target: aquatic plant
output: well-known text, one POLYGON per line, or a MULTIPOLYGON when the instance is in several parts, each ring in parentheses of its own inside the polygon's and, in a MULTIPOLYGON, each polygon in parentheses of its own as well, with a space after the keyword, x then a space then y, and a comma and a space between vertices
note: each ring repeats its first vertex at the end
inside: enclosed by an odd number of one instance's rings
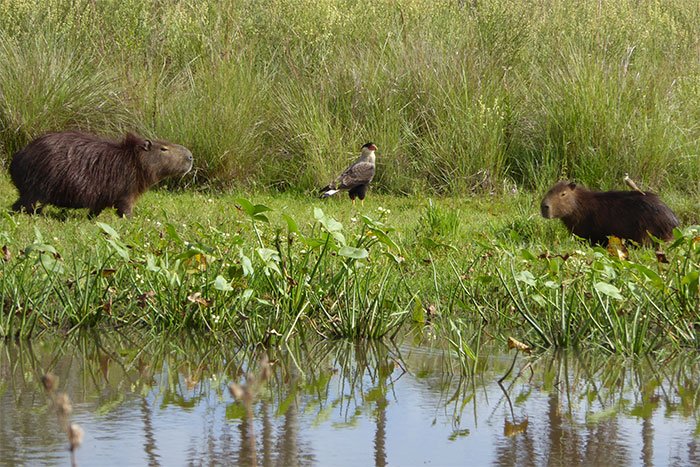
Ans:
POLYGON ((697 227, 675 232, 677 238, 662 251, 653 252, 641 249, 634 252, 640 259, 622 257, 598 246, 589 252, 577 250, 570 253, 553 255, 548 252, 536 255, 525 248, 507 264, 507 269, 498 271, 499 280, 510 298, 515 309, 534 336, 532 340, 542 347, 578 347, 591 344, 613 352, 637 354, 644 353, 666 346, 694 346, 696 342, 694 324, 698 311, 697 273, 700 256, 697 227), (645 264, 645 257, 654 261, 652 266, 645 264))
POLYGON ((314 332, 330 337, 381 337, 396 330, 404 320, 407 305, 397 298, 403 286, 402 274, 397 274, 399 247, 390 237, 391 228, 364 215, 356 233, 350 238, 341 224, 318 208, 314 210, 315 221, 308 231, 303 231, 289 215, 280 216, 285 227, 275 226, 269 229, 271 209, 239 197, 240 210, 248 220, 248 232, 234 235, 212 244, 205 240, 184 240, 172 223, 165 224, 159 234, 159 251, 141 248, 125 239, 110 225, 97 221, 98 230, 89 251, 64 258, 55 247, 47 243, 37 228, 35 240, 16 258, 1 265, 0 288, 6 291, 0 328, 0 334, 29 337, 36 329, 57 326, 69 329, 99 325, 145 325, 155 329, 202 329, 217 333, 232 333, 240 343, 265 344, 288 340, 293 335, 314 332))
POLYGON ((0 219, 0 241, 5 245, 0 266, 0 335, 27 338, 58 329, 68 333, 83 329, 146 328, 157 334, 183 330, 208 334, 231 344, 254 347, 288 344, 313 337, 368 339, 390 338, 406 325, 448 342, 468 373, 479 363, 482 347, 494 340, 505 343, 510 335, 539 351, 549 348, 603 348, 609 353, 638 354, 697 346, 698 252, 697 227, 686 227, 658 253, 646 248, 629 248, 626 258, 620 251, 594 248, 578 242, 563 229, 527 212, 535 197, 527 194, 487 200, 460 199, 460 217, 452 200, 416 201, 377 195, 371 203, 388 202, 392 209, 368 206, 355 210, 331 201, 321 208, 295 196, 247 198, 152 192, 129 222, 117 222, 106 212, 94 222, 85 222, 84 213, 47 208, 45 216, 10 216, 0 219))

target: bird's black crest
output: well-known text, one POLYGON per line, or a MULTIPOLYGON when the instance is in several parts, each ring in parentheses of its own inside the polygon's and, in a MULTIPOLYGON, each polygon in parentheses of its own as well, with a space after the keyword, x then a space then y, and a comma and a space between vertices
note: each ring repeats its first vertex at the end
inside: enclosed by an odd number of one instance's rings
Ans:
POLYGON ((372 142, 368 142, 361 147, 363 148, 369 148, 370 146, 374 146, 374 143, 372 142))

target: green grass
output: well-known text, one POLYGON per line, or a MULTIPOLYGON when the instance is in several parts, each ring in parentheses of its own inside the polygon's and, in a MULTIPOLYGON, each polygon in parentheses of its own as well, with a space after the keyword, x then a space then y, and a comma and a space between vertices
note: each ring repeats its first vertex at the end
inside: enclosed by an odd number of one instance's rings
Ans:
MULTIPOLYGON (((44 216, 1 215, 0 238, 10 256, 0 264, 0 336, 31 336, 49 329, 138 326, 160 331, 186 329, 229 337, 241 345, 272 345, 301 336, 375 338, 391 336, 405 325, 427 326, 443 335, 466 360, 475 358, 483 341, 513 336, 537 347, 601 347, 611 352, 638 353, 696 345, 698 246, 691 231, 665 247, 669 263, 660 263, 649 249, 634 249, 626 262, 575 241, 558 222, 541 220, 536 210, 542 192, 558 178, 573 178, 595 188, 620 189, 626 172, 643 188, 660 192, 687 226, 700 223, 700 64, 696 58, 700 37, 700 11, 692 0, 640 3, 632 0, 591 2, 498 0, 491 2, 280 0, 269 2, 207 0, 203 2, 48 0, 39 8, 27 0, 0 0, 0 157, 6 167, 12 154, 40 133, 72 127, 115 136, 129 129, 185 144, 196 155, 193 174, 166 182, 169 187, 188 188, 188 193, 150 192, 138 203, 135 219, 121 221, 108 212, 89 222, 83 212, 48 209, 44 216), (350 208, 346 198, 321 202, 309 195, 345 167, 369 139, 379 146, 377 175, 366 206, 350 208)), ((0 206, 10 206, 16 194, 6 178, 0 179, 0 206)))
POLYGON ((202 2, 149 0, 46 0, 40 9, 27 0, 2 0, 0 26, 0 157, 6 162, 13 152, 44 131, 76 127, 112 135, 130 129, 182 143, 192 149, 196 159, 195 186, 266 188, 308 190, 325 183, 355 157, 362 143, 371 140, 379 144, 377 190, 393 193, 461 194, 509 190, 515 185, 541 191, 559 178, 570 177, 600 188, 616 188, 626 172, 648 189, 700 194, 700 101, 698 49, 700 17, 695 1, 647 2, 607 0, 594 2, 496 0, 489 2, 278 0, 270 2, 206 0, 202 2))
MULTIPOLYGON (((43 215, 5 214, 0 221, 0 239, 10 256, 0 263, 0 287, 3 293, 0 335, 30 337, 55 328, 67 331, 89 328, 141 327, 159 332, 186 330, 208 333, 242 346, 271 345, 319 336, 326 338, 389 338, 407 326, 429 329, 448 340, 465 361, 476 358, 485 341, 505 341, 509 335, 538 348, 600 348, 613 353, 633 354, 696 346, 699 248, 697 228, 663 247, 669 263, 659 263, 653 249, 630 249, 629 260, 621 260, 571 237, 560 222, 542 219, 537 212, 537 199, 526 193, 458 198, 397 197, 372 193, 363 206, 352 206, 345 197, 322 201, 302 194, 218 194, 157 190, 147 193, 137 205, 133 219, 123 220, 109 210, 90 221, 84 210, 61 210, 47 206, 43 215)), ((676 208, 685 225, 698 224, 697 206, 676 208)), ((0 204, 10 205, 16 192, 5 177, 0 184, 0 204)))

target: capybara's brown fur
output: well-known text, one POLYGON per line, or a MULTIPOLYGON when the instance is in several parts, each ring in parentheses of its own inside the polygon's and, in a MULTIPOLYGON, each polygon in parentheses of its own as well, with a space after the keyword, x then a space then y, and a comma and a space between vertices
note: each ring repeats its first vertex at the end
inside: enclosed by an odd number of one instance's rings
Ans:
POLYGON ((134 203, 151 186, 166 177, 184 174, 191 169, 193 161, 191 152, 183 146, 163 141, 152 141, 127 132, 123 141, 114 141, 90 134, 70 131, 47 134, 38 138, 14 155, 9 169, 12 180, 19 191, 19 198, 11 208, 16 211, 25 210, 30 213, 38 212, 38 203, 70 208, 89 208, 92 216, 98 215, 104 208, 115 207, 119 216, 130 216, 134 203))
POLYGON ((571 233, 588 240, 593 244, 607 244, 609 235, 631 240, 640 244, 651 244, 650 234, 661 240, 671 240, 673 229, 679 225, 678 219, 668 206, 663 203, 656 194, 648 192, 644 194, 637 191, 609 191, 603 192, 589 190, 575 183, 560 181, 548 191, 541 203, 541 213, 544 218, 560 218, 571 233))

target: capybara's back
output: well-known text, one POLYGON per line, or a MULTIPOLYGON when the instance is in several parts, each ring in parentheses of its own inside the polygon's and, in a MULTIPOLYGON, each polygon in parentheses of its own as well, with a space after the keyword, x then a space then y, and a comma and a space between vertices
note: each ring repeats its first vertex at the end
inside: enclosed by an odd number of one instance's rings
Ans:
POLYGON ((669 207, 654 193, 643 193, 636 191, 608 191, 604 192, 589 190, 577 184, 562 181, 554 185, 545 196, 541 203, 541 215, 546 218, 559 218, 573 234, 587 239, 592 243, 605 244, 610 235, 634 241, 640 244, 649 244, 651 240, 649 234, 662 240, 671 240, 673 229, 679 225, 678 219, 669 207))
POLYGON ((129 215, 137 198, 151 186, 166 177, 187 173, 192 168, 192 154, 186 147, 163 141, 151 141, 130 133, 121 141, 112 141, 94 135, 78 132, 61 132, 47 134, 36 139, 14 155, 9 168, 12 180, 19 192, 19 198, 11 207, 16 211, 25 210, 30 213, 37 212, 39 203, 69 208, 89 208, 93 216, 108 207, 115 207, 120 216, 129 215))

